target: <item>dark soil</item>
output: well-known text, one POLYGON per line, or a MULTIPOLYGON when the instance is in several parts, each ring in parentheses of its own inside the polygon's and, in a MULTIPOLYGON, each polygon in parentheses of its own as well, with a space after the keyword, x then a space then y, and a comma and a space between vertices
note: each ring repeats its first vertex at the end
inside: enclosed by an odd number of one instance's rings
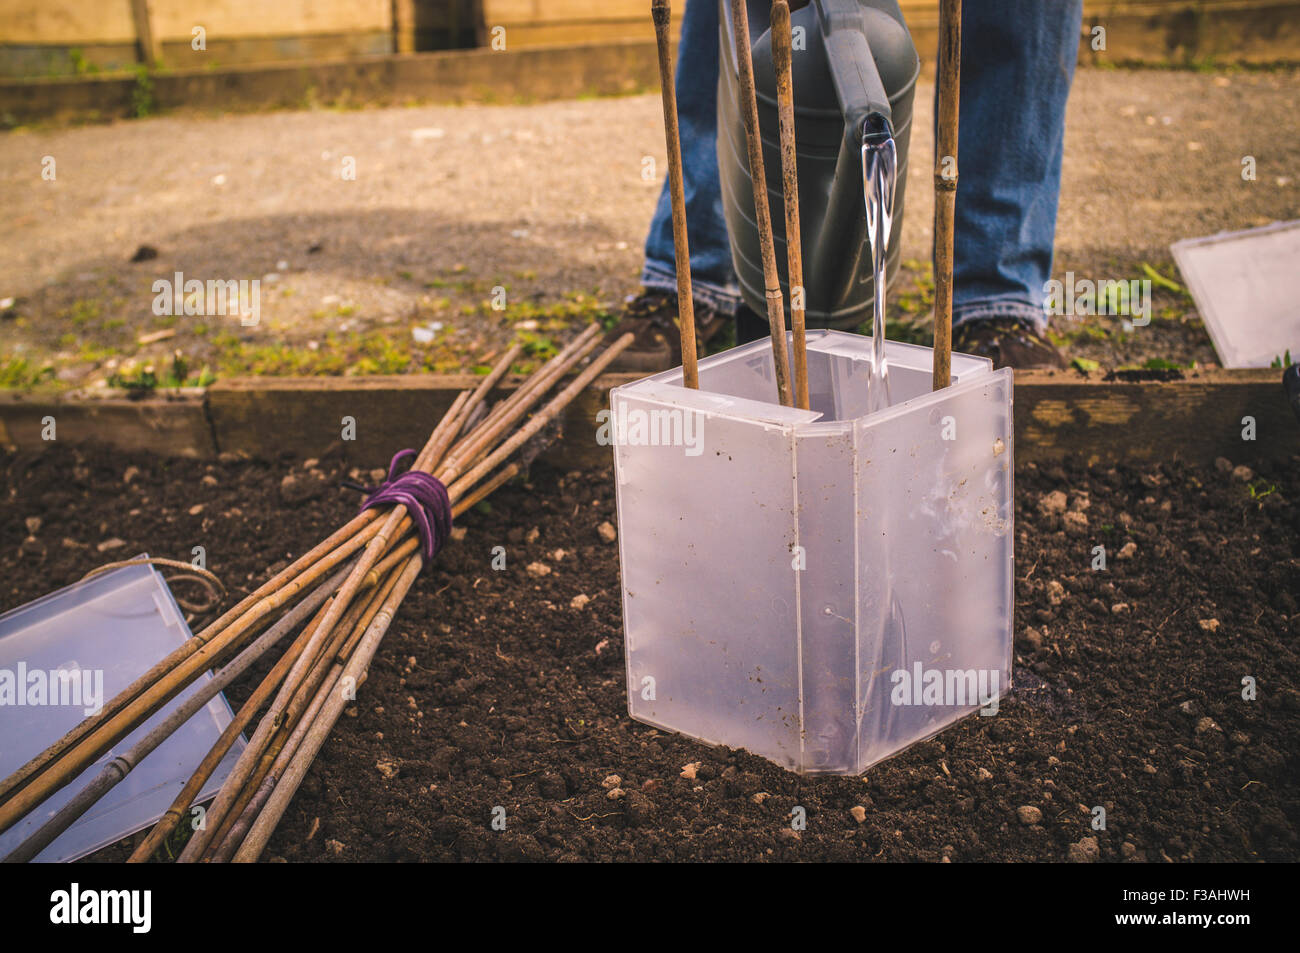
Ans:
MULTIPOLYGON (((1016 671, 1013 691, 994 718, 972 718, 872 769, 865 778, 802 779, 743 751, 712 748, 631 721, 626 710, 616 549, 596 529, 615 517, 609 472, 561 473, 542 467, 461 521, 468 534, 446 550, 404 603, 353 709, 343 718, 286 815, 265 857, 289 860, 1105 860, 1295 860, 1300 857, 1298 605, 1300 577, 1300 459, 1257 475, 1169 464, 1147 469, 1023 468, 1018 476, 1016 671), (1091 571, 1094 545, 1107 547, 1107 571, 1091 571), (795 805, 807 810, 806 830, 790 830, 795 805), (506 571, 490 568, 495 546, 507 550, 506 571), (1247 675, 1259 686, 1255 701, 1241 697, 1247 675), (1105 808, 1105 830, 1090 827, 1095 807, 1105 808), (497 807, 505 808, 506 830, 491 827, 497 807), (1065 514, 1052 507, 1054 490, 1065 493, 1065 514), (550 566, 547 576, 529 574, 533 562, 550 566)), ((193 545, 207 546, 209 566, 238 591, 263 578, 265 568, 302 551, 355 511, 356 494, 333 488, 350 467, 338 460, 319 463, 327 479, 305 477, 302 465, 237 462, 209 464, 57 448, 42 455, 3 455, 4 517, 0 522, 0 607, 9 608, 73 581, 99 563, 142 551, 188 559, 193 545), (126 545, 100 554, 96 545, 115 536, 126 545), (280 481, 293 472, 292 491, 284 502, 280 481), (29 539, 24 518, 43 521, 29 539)), ((228 694, 237 706, 252 687, 248 679, 228 694)), ((122 859, 119 844, 95 858, 122 859)))

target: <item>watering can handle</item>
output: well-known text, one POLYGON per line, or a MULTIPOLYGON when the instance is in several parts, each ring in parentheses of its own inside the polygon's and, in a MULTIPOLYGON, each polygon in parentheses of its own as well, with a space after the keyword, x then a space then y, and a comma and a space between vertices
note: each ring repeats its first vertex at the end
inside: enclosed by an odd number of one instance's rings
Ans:
POLYGON ((867 39, 868 23, 862 4, 857 0, 816 0, 816 6, 832 77, 840 108, 846 122, 846 139, 851 140, 854 148, 860 148, 864 125, 870 116, 884 118, 886 129, 891 118, 891 107, 867 39))

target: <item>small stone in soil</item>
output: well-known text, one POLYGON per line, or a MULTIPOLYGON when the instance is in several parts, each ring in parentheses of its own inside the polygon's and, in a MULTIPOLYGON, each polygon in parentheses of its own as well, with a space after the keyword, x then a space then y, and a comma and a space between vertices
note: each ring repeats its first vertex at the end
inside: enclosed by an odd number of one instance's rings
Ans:
POLYGON ((98 552, 103 553, 118 549, 127 545, 125 541, 116 537, 104 540, 96 546, 98 552))
POLYGON ((528 574, 536 578, 540 578, 549 575, 552 571, 550 566, 544 563, 535 561, 529 564, 526 568, 528 574))
POLYGON ((683 766, 680 776, 686 780, 696 780, 698 770, 701 766, 701 762, 692 762, 683 766))
POLYGON ((1220 623, 1217 618, 1199 620, 1199 625, 1202 630, 1213 633, 1219 629, 1220 623))
POLYGON ((1075 843, 1069 845, 1067 852, 1067 860, 1072 863, 1092 863, 1098 860, 1100 851, 1097 838, 1088 836, 1075 843))
POLYGON ((613 543, 617 538, 617 532, 614 526, 608 521, 603 521, 597 528, 597 533, 604 542, 609 543, 613 543))
POLYGON ((317 470, 312 470, 302 474, 289 473, 282 479, 280 487, 280 496, 283 502, 289 505, 296 505, 321 496, 326 489, 327 481, 323 473, 317 470))
POLYGON ((602 782, 602 787, 607 790, 611 790, 617 788, 621 785, 622 777, 616 774, 610 774, 602 782))
POLYGON ((1206 716, 1198 720, 1195 730, 1195 733, 1199 735, 1210 731, 1221 732, 1222 730, 1212 718, 1206 716))
POLYGON ((859 824, 864 823, 866 818, 866 810, 864 806, 860 805, 855 805, 849 812, 855 821, 859 824))
POLYGON ((1017 808, 1017 815, 1021 823, 1028 826, 1038 825, 1042 819, 1042 811, 1037 807, 1025 805, 1017 808))
POLYGON ((1080 511, 1070 511, 1063 515, 1063 524, 1067 533, 1071 535, 1082 535, 1087 532, 1089 524, 1087 515, 1080 511))
POLYGON ((1039 512, 1045 516, 1060 515, 1066 511, 1068 501, 1065 492, 1056 490, 1042 496, 1038 502, 1039 512))
POLYGON ((582 594, 578 594, 571 599, 570 603, 570 607, 574 609, 581 610, 591 601, 589 596, 582 594))
POLYGON ((1117 552, 1117 559, 1126 560, 1133 558, 1136 554, 1138 549, 1136 542, 1129 541, 1117 552))

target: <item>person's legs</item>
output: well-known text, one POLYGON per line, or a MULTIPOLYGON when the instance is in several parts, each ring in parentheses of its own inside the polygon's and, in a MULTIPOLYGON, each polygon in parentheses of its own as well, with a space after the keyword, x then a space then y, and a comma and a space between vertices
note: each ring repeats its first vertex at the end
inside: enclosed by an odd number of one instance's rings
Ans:
POLYGON ((1081 26, 1082 0, 970 0, 963 3, 959 144, 959 185, 956 204, 953 326, 991 319, 1024 323, 1041 335, 1046 331, 1045 283, 1050 279, 1063 150, 1066 104, 1075 68, 1081 26))
MULTIPOLYGON (((693 292, 693 297, 725 315, 734 315, 740 300, 733 269, 729 239, 724 216, 716 151, 719 47, 719 0, 687 0, 682 18, 675 79, 683 168, 683 176, 693 292)), ((641 280, 646 288, 676 293, 675 254, 669 190, 666 177, 645 243, 645 262, 641 280)))

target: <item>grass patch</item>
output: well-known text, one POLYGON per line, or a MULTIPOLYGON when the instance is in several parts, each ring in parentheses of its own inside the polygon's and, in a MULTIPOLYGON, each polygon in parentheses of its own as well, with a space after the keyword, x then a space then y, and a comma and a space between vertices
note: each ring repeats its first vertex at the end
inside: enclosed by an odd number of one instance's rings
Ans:
POLYGON ((36 363, 24 358, 18 357, 9 359, 0 364, 0 388, 26 390, 53 379, 55 375, 55 368, 49 363, 36 363))

